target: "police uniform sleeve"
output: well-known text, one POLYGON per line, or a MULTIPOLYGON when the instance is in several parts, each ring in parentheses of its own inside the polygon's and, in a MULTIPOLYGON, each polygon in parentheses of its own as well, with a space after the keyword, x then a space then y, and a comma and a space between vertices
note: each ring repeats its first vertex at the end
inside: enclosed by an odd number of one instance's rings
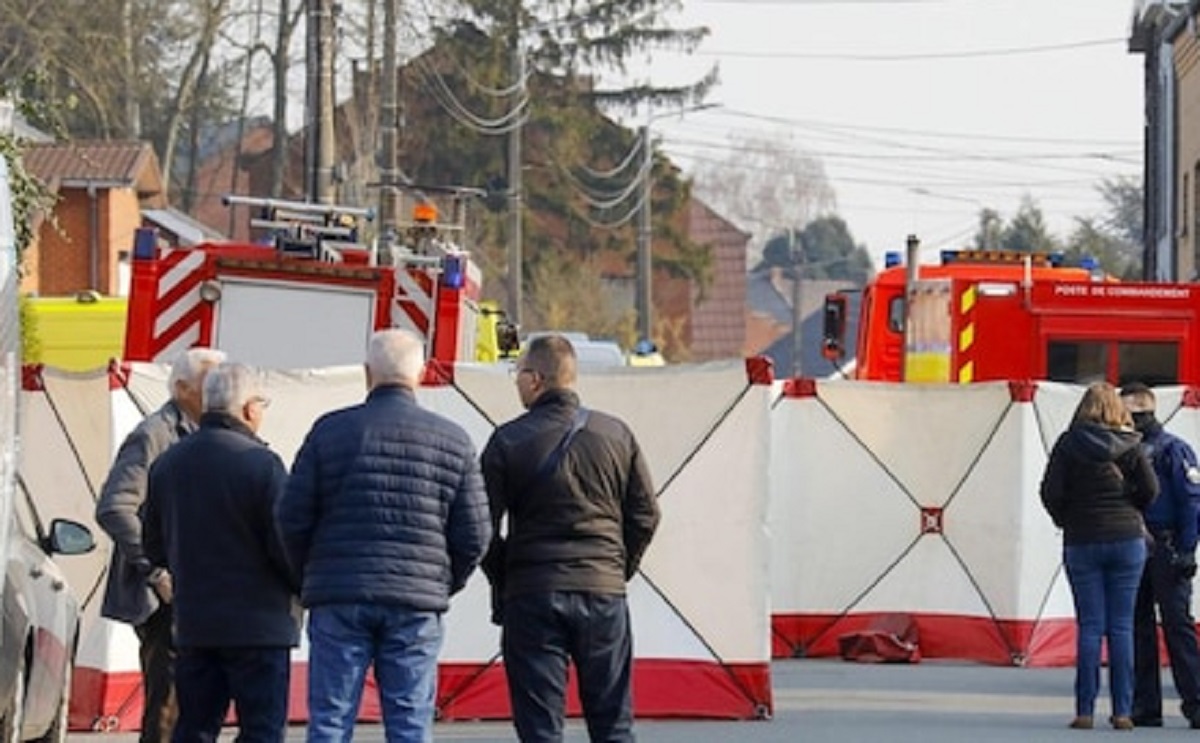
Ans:
POLYGON ((1167 466, 1170 472, 1169 481, 1163 485, 1170 488, 1174 499, 1176 546, 1180 552, 1191 554, 1196 550, 1198 535, 1198 518, 1200 518, 1200 470, 1195 453, 1191 446, 1181 439, 1175 438, 1167 453, 1167 466))

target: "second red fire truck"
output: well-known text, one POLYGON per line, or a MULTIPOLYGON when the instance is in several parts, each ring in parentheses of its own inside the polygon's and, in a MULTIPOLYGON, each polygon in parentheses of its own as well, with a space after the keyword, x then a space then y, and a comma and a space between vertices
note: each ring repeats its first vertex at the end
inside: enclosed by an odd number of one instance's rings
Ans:
MULTIPOLYGON (((1118 282, 1092 267, 1065 267, 1049 256, 1002 251, 948 251, 938 265, 898 265, 884 269, 862 290, 853 376, 865 380, 960 383, 1010 379, 1038 379, 1084 383, 1104 379, 1117 384, 1136 379, 1155 385, 1178 384, 1200 385, 1200 284, 1118 282)), ((835 361, 845 355, 847 295, 828 296, 825 307, 824 355, 835 361)))

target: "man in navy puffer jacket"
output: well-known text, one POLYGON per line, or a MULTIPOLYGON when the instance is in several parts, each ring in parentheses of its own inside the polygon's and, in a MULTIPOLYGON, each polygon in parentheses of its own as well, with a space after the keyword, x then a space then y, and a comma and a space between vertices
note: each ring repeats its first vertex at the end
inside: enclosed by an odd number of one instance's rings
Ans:
POLYGON ((417 405, 415 394, 424 365, 423 343, 414 334, 401 330, 382 330, 371 336, 365 367, 369 392, 366 402, 328 414, 316 421, 298 453, 277 516, 290 561, 302 580, 301 602, 309 609, 308 741, 342 741, 351 738, 368 665, 374 665, 387 741, 431 741, 436 691, 437 659, 443 637, 442 614, 449 608, 449 597, 463 588, 490 541, 491 526, 484 488, 473 444, 462 427, 417 405))

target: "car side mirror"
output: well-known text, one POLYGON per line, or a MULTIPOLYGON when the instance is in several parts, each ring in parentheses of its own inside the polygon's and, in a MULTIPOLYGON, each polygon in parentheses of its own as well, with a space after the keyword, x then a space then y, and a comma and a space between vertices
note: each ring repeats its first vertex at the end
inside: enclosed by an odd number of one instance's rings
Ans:
POLYGON ((823 315, 823 322, 822 355, 827 359, 834 361, 840 360, 845 354, 845 340, 847 305, 847 297, 843 294, 836 293, 825 296, 823 315))
POLYGON ((84 554, 93 550, 96 546, 94 538, 87 526, 71 520, 55 518, 51 523, 46 542, 47 552, 51 554, 74 555, 84 554))

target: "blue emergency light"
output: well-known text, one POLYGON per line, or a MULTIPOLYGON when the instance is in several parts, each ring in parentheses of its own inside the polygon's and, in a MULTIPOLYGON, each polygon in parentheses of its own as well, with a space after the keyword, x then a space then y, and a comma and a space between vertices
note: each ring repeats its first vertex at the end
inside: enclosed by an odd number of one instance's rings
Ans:
POLYGON ((441 284, 449 288, 458 289, 463 288, 465 281, 465 257, 460 255, 447 255, 443 257, 442 263, 441 284))
POLYGON ((139 227, 135 231, 133 250, 133 258, 136 260, 153 260, 156 256, 158 238, 156 229, 151 227, 139 227))

